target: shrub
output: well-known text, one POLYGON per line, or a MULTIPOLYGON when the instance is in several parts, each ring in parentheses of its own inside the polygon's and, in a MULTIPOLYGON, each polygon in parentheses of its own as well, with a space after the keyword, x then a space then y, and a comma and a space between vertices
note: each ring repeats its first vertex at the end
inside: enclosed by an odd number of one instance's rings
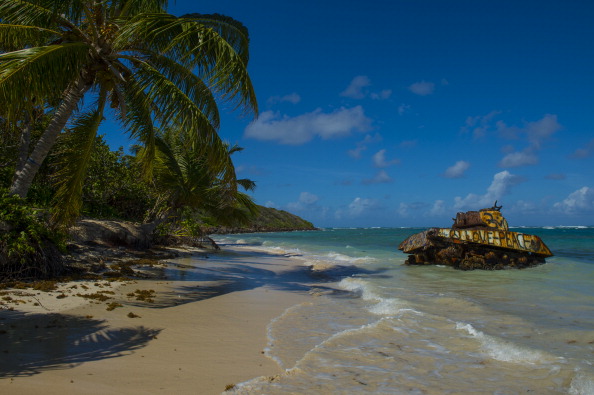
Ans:
POLYGON ((62 262, 61 251, 65 251, 66 235, 61 232, 50 228, 39 211, 26 205, 24 200, 18 197, 10 195, 6 189, 1 189, 0 194, 0 279, 23 278, 45 278, 61 274, 64 268, 62 262))

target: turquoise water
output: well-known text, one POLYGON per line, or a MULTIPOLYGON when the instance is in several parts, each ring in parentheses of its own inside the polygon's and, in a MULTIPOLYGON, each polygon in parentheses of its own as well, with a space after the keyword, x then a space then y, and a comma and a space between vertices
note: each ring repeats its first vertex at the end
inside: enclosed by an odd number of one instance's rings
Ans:
POLYGON ((543 265, 525 270, 479 271, 466 272, 439 266, 403 266, 406 255, 396 249, 400 241, 423 229, 328 229, 321 231, 231 235, 219 236, 219 243, 247 245, 260 250, 291 256, 333 280, 332 288, 313 285, 311 302, 291 307, 269 324, 266 354, 284 369, 285 373, 273 378, 255 378, 238 386, 234 392, 251 394, 322 393, 448 394, 469 393, 502 394, 532 393, 545 394, 594 394, 594 228, 523 228, 518 231, 539 235, 555 255, 543 265))

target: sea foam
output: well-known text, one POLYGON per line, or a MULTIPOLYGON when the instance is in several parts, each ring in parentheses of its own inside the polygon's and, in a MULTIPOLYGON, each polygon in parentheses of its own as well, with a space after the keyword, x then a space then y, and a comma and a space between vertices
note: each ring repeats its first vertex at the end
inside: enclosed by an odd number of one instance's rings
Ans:
POLYGON ((465 331, 479 341, 483 350, 492 358, 501 361, 519 363, 530 363, 549 362, 554 359, 542 352, 522 347, 486 334, 474 328, 471 324, 463 323, 456 323, 456 329, 465 331))

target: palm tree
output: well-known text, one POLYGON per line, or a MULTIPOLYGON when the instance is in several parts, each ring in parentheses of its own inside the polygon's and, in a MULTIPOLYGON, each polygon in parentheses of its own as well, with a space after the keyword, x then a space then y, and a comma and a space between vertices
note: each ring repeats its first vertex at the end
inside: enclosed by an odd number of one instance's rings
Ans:
MULTIPOLYGON (((219 146, 218 150, 206 149, 188 139, 185 135, 168 131, 155 137, 157 149, 154 173, 156 190, 158 196, 154 221, 149 227, 153 228, 160 223, 168 219, 178 219, 183 209, 188 208, 208 216, 218 223, 224 225, 247 223, 248 219, 257 212, 257 206, 247 194, 239 191, 240 187, 247 191, 252 191, 256 184, 250 179, 237 179, 231 155, 242 150, 241 147, 224 144, 219 146)), ((145 154, 146 148, 137 153, 140 158, 145 154)))
POLYGON ((50 103, 52 118, 23 167, 18 170, 10 191, 24 198, 38 169, 52 148, 61 132, 70 121, 72 136, 70 156, 66 153, 57 200, 67 212, 61 216, 66 221, 76 215, 86 169, 97 131, 108 105, 112 108, 129 136, 144 147, 144 171, 149 175, 155 155, 156 127, 170 127, 185 131, 189 140, 199 146, 219 150, 223 143, 216 133, 220 125, 217 101, 227 101, 245 114, 257 115, 256 97, 247 71, 249 39, 247 29, 239 22, 221 15, 191 14, 179 17, 166 13, 167 0, 0 0, 0 65, 0 115, 12 123, 21 122, 31 110, 31 103, 50 103))

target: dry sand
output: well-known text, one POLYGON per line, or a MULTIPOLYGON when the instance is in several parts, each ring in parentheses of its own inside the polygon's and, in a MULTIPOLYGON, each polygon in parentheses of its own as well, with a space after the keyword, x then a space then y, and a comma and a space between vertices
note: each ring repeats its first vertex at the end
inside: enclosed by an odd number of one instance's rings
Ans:
POLYGON ((48 293, 28 290, 16 290, 0 298, 5 298, 0 305, 0 394, 220 394, 227 386, 261 376, 273 376, 281 372, 279 366, 263 354, 267 341, 266 329, 269 322, 289 307, 310 301, 308 268, 296 259, 224 246, 225 252, 198 261, 200 270, 187 270, 187 265, 198 262, 189 258, 177 259, 168 274, 176 280, 137 280, 123 283, 102 281, 81 282, 62 284, 60 290, 48 293), (98 294, 111 298, 103 301, 84 299, 76 294, 98 294), (110 303, 118 303, 122 306, 107 310, 110 303), (152 300, 136 300, 140 294, 152 300))

